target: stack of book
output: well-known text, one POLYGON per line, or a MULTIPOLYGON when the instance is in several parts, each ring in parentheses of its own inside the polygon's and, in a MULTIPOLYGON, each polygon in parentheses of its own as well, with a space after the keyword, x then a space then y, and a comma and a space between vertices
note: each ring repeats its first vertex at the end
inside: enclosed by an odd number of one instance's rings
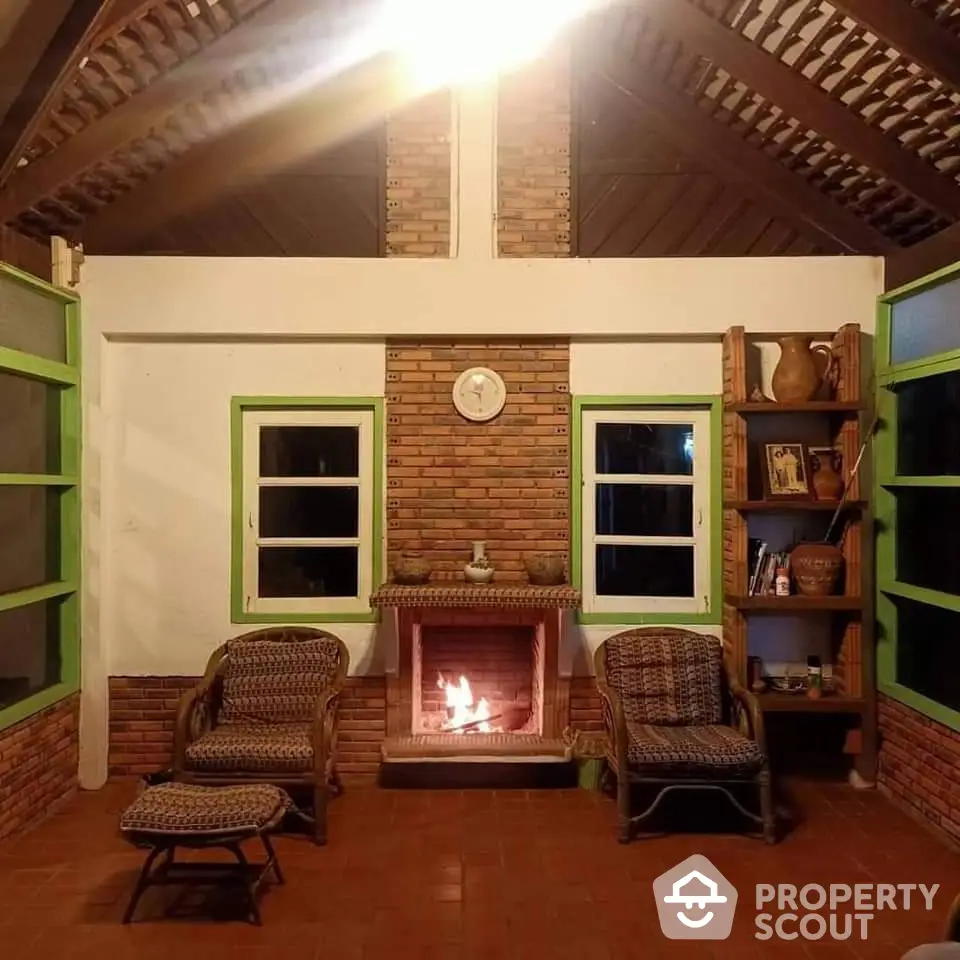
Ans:
POLYGON ((750 539, 750 575, 748 587, 748 596, 767 596, 775 594, 775 580, 777 569, 789 570, 789 551, 773 552, 766 541, 750 539))

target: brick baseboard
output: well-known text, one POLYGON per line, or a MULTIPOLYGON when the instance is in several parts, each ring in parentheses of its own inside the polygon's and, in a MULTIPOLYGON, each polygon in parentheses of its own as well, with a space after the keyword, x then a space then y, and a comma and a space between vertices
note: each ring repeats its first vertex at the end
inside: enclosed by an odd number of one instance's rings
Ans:
MULTIPOLYGON (((110 677, 109 736, 109 770, 111 776, 141 775, 169 767, 172 761, 175 718, 178 700, 183 693, 198 682, 198 677, 126 677, 110 677)), ((383 677, 349 677, 341 700, 339 767, 344 780, 374 779, 379 765, 379 751, 385 728, 385 681, 383 677)))
POLYGON ((954 843, 960 842, 960 734, 888 697, 879 696, 878 711, 881 746, 879 756, 878 788, 894 803, 916 818, 925 822, 954 843))
POLYGON ((0 733, 0 839, 19 833, 41 821, 73 796, 78 788, 79 736, 79 694, 74 694, 0 733))
MULTIPOLYGON (((172 761, 174 726, 177 702, 182 693, 197 682, 197 677, 111 677, 109 683, 110 697, 109 720, 109 768, 111 776, 141 775, 168 767, 172 761)), ((348 677, 341 699, 338 769, 346 783, 374 782, 380 765, 380 749, 386 732, 386 679, 379 677, 348 677)), ((570 704, 571 724, 578 729, 595 730, 601 727, 600 708, 593 677, 576 677, 571 680, 570 704)), ((0 738, 0 759, 4 755, 0 738)))

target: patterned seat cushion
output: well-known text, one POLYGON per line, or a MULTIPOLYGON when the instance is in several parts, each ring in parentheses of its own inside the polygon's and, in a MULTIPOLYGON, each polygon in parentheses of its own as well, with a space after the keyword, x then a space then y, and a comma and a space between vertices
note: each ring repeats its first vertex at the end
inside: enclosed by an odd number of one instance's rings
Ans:
POLYGON ((213 787, 173 782, 149 787, 121 815, 120 830, 128 834, 196 835, 201 834, 254 834, 275 824, 286 811, 293 808, 291 800, 285 792, 277 787, 265 784, 213 787))
POLYGON ((318 698, 333 685, 341 655, 340 646, 333 637, 305 640, 272 641, 268 640, 236 640, 228 642, 224 677, 221 721, 225 723, 259 723, 311 722, 318 698))
POLYGON ((686 726, 657 726, 628 722, 628 762, 631 772, 649 776, 665 777, 749 777, 758 771, 764 762, 764 757, 757 743, 732 728, 722 725, 686 726))
POLYGON ((310 725, 293 723, 273 724, 223 724, 204 734, 185 748, 187 769, 206 772, 289 773, 309 772, 313 765, 313 749, 310 725))
POLYGON ((630 631, 609 638, 604 645, 607 682, 620 698, 627 721, 659 725, 709 725, 721 723, 722 714, 721 676, 722 662, 722 645, 714 636, 639 634, 630 631))

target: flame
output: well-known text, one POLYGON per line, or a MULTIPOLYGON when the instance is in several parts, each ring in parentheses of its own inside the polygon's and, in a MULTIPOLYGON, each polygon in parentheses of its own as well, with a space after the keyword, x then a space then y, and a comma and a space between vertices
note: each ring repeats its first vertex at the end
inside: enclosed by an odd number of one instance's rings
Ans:
POLYGON ((446 726, 451 733, 461 734, 468 732, 492 733, 489 721, 491 714, 488 701, 481 697, 475 706, 472 690, 466 677, 461 675, 456 685, 447 682, 442 675, 438 674, 437 687, 445 691, 447 709, 449 716, 446 726), (462 728, 470 723, 469 732, 462 728))

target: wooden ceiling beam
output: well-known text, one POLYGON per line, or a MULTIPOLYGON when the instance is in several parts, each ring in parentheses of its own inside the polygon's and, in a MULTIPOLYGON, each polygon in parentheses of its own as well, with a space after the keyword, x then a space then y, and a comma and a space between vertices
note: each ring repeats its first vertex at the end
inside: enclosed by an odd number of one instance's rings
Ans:
POLYGON ((11 33, 3 45, 0 58, 0 121, 4 118, 13 102, 26 85, 31 72, 51 42, 57 29, 70 9, 73 0, 50 0, 46 4, 29 3, 13 25, 11 33))
POLYGON ((921 242, 887 256, 885 262, 885 289, 889 291, 960 261, 960 223, 956 223, 921 242))
POLYGON ((956 91, 960 91, 960 38, 938 25, 934 20, 907 3, 878 2, 878 0, 831 0, 832 5, 956 91))
MULTIPOLYGON (((74 0, 62 19, 40 58, 31 71, 0 125, 0 190, 8 180, 65 80, 77 67, 89 50, 91 42, 109 15, 113 0, 74 0)), ((46 3, 33 2, 28 9, 28 16, 49 16, 46 3)))
POLYGON ((159 126, 172 114, 228 77, 248 67, 255 58, 262 58, 278 40, 293 36, 306 19, 322 15, 325 4, 314 0, 275 0, 208 45, 202 52, 190 58, 92 124, 81 130, 56 149, 16 172, 0 193, 0 222, 8 221, 59 189, 98 162, 159 126))
POLYGON ((953 179, 940 174, 933 165, 922 159, 877 128, 868 125, 852 110, 763 49, 704 13, 688 0, 633 0, 650 19, 692 50, 711 60, 804 125, 835 144, 936 211, 952 220, 960 219, 960 188, 953 179))
POLYGON ((217 138, 195 146, 137 188, 104 206, 77 229, 76 236, 91 253, 123 253, 134 243, 179 216, 211 203, 224 193, 263 178, 329 146, 345 141, 363 128, 381 122, 385 114, 399 106, 404 88, 403 72, 393 58, 381 56, 305 89, 299 82, 261 96, 252 119, 229 129, 217 138))
POLYGON ((710 118, 689 97, 670 88, 650 72, 639 70, 627 59, 605 50, 596 67, 598 72, 623 93, 640 119, 654 121, 665 137, 690 156, 703 158, 721 177, 745 187, 749 196, 761 195, 772 208, 798 226, 804 234, 831 249, 837 246, 856 254, 879 254, 896 246, 878 231, 760 150, 752 146, 723 124, 710 118))

